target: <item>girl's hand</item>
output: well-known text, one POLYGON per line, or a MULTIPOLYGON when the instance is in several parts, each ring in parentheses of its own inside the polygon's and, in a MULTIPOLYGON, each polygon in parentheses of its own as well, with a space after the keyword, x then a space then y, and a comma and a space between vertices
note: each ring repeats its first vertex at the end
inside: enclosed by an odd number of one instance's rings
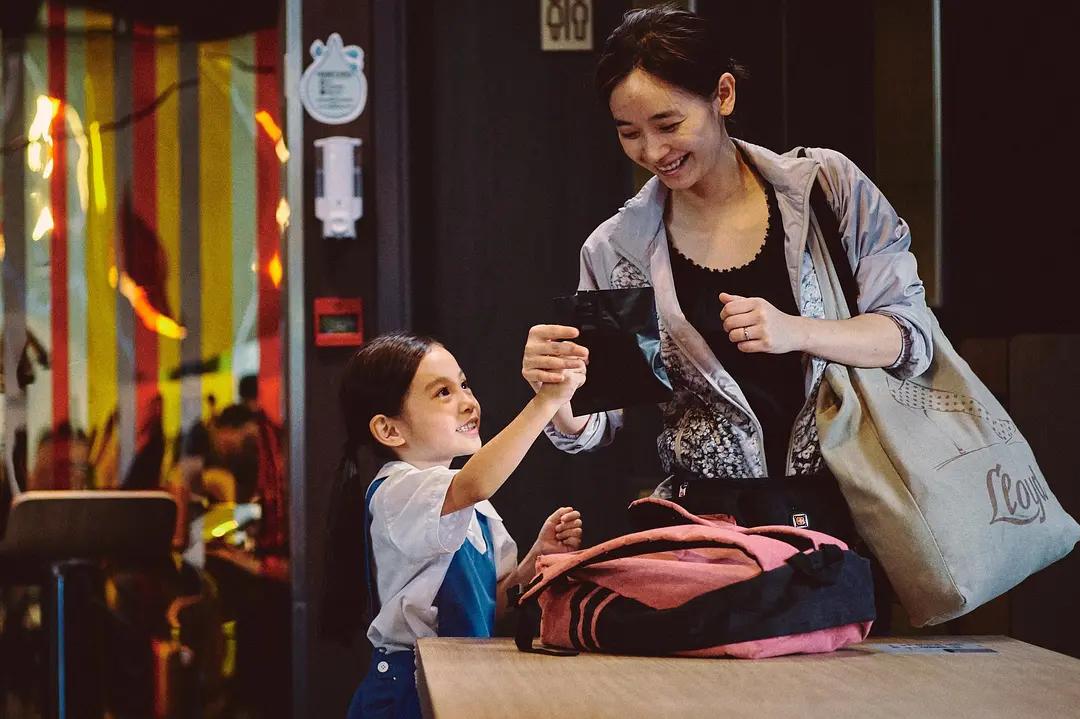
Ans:
POLYGON ((729 339, 741 352, 754 353, 761 352, 777 354, 800 350, 807 344, 802 333, 802 317, 793 316, 780 311, 765 299, 756 297, 748 298, 720 292, 719 299, 723 306, 721 318, 729 339))
POLYGON ((580 548, 582 539, 582 526, 581 513, 570 507, 560 507, 547 518, 539 533, 536 541, 535 548, 539 554, 548 554, 570 552, 580 548))
POLYGON ((557 382, 543 381, 537 392, 537 397, 541 399, 550 399, 555 402, 557 407, 561 407, 570 401, 577 389, 586 382, 586 371, 583 361, 577 360, 581 363, 578 368, 561 370, 556 373, 561 376, 561 380, 557 382))
POLYGON ((538 325, 531 328, 528 335, 522 362, 522 377, 539 393, 542 383, 559 383, 563 381, 562 370, 583 368, 588 358, 588 349, 567 340, 577 338, 580 332, 574 327, 558 325, 538 325))

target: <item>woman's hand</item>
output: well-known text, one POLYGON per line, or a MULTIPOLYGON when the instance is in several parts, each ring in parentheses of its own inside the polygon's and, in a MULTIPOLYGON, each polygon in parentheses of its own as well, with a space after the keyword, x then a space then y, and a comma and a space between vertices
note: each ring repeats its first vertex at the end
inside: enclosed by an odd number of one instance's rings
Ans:
POLYGON ((750 353, 760 352, 778 354, 794 351, 802 351, 806 343, 803 318, 781 312, 765 299, 754 297, 748 298, 720 292, 719 299, 724 306, 720 315, 731 342, 737 344, 739 351, 750 353))
POLYGON ((579 331, 573 327, 558 325, 536 325, 529 330, 522 363, 522 376, 538 393, 543 383, 560 383, 564 381, 563 370, 572 369, 582 369, 588 361, 588 349, 569 341, 579 336, 579 331))
POLYGON ((547 518, 539 533, 536 541, 535 548, 539 554, 550 554, 574 551, 580 548, 582 539, 582 524, 581 513, 570 507, 561 507, 547 518))

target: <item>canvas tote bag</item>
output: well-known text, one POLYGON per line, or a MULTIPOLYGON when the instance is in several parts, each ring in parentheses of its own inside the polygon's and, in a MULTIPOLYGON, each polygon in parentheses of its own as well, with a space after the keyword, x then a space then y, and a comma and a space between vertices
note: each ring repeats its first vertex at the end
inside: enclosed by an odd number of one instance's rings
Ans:
MULTIPOLYGON (((837 478, 859 532, 882 565, 914 626, 938 624, 962 615, 1005 592, 1033 574, 1068 554, 1080 537, 1080 528, 1051 492, 1028 443, 997 400, 954 349, 932 314, 933 360, 927 372, 908 380, 898 380, 882 369, 855 368, 829 363, 817 399, 817 425, 823 458, 837 478)), ((811 250, 828 318, 843 319, 857 314, 857 287, 840 241, 838 224, 818 181, 814 184, 811 204, 826 247, 813 241, 811 250)))

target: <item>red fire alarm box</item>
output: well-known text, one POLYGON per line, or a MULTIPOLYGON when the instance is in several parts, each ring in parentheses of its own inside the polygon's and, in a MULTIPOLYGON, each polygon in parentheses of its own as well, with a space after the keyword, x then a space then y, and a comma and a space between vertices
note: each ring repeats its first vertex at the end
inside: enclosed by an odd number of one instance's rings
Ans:
POLYGON ((316 346, 356 346, 363 343, 362 298, 345 298, 323 297, 314 299, 314 325, 316 346))

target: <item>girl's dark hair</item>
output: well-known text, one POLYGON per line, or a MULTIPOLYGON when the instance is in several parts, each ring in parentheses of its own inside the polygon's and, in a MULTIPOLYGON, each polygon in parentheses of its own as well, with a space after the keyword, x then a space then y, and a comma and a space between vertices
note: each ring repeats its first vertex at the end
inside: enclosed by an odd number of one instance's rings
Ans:
POLYGON ((392 417, 400 415, 406 395, 420 362, 436 343, 433 339, 406 333, 394 333, 380 336, 364 344, 348 362, 340 380, 340 405, 346 433, 345 447, 331 494, 325 552, 324 584, 320 620, 320 635, 350 644, 358 628, 363 625, 370 611, 365 572, 367 528, 364 524, 366 493, 370 481, 383 462, 394 459, 394 454, 374 439, 369 429, 370 418, 380 414, 392 417))
POLYGON ((622 22, 607 38, 597 65, 595 77, 596 90, 606 105, 613 91, 634 69, 639 68, 670 84, 708 100, 715 95, 719 79, 727 71, 741 79, 747 76, 746 71, 722 51, 724 44, 714 23, 694 13, 668 4, 626 12, 622 22))

